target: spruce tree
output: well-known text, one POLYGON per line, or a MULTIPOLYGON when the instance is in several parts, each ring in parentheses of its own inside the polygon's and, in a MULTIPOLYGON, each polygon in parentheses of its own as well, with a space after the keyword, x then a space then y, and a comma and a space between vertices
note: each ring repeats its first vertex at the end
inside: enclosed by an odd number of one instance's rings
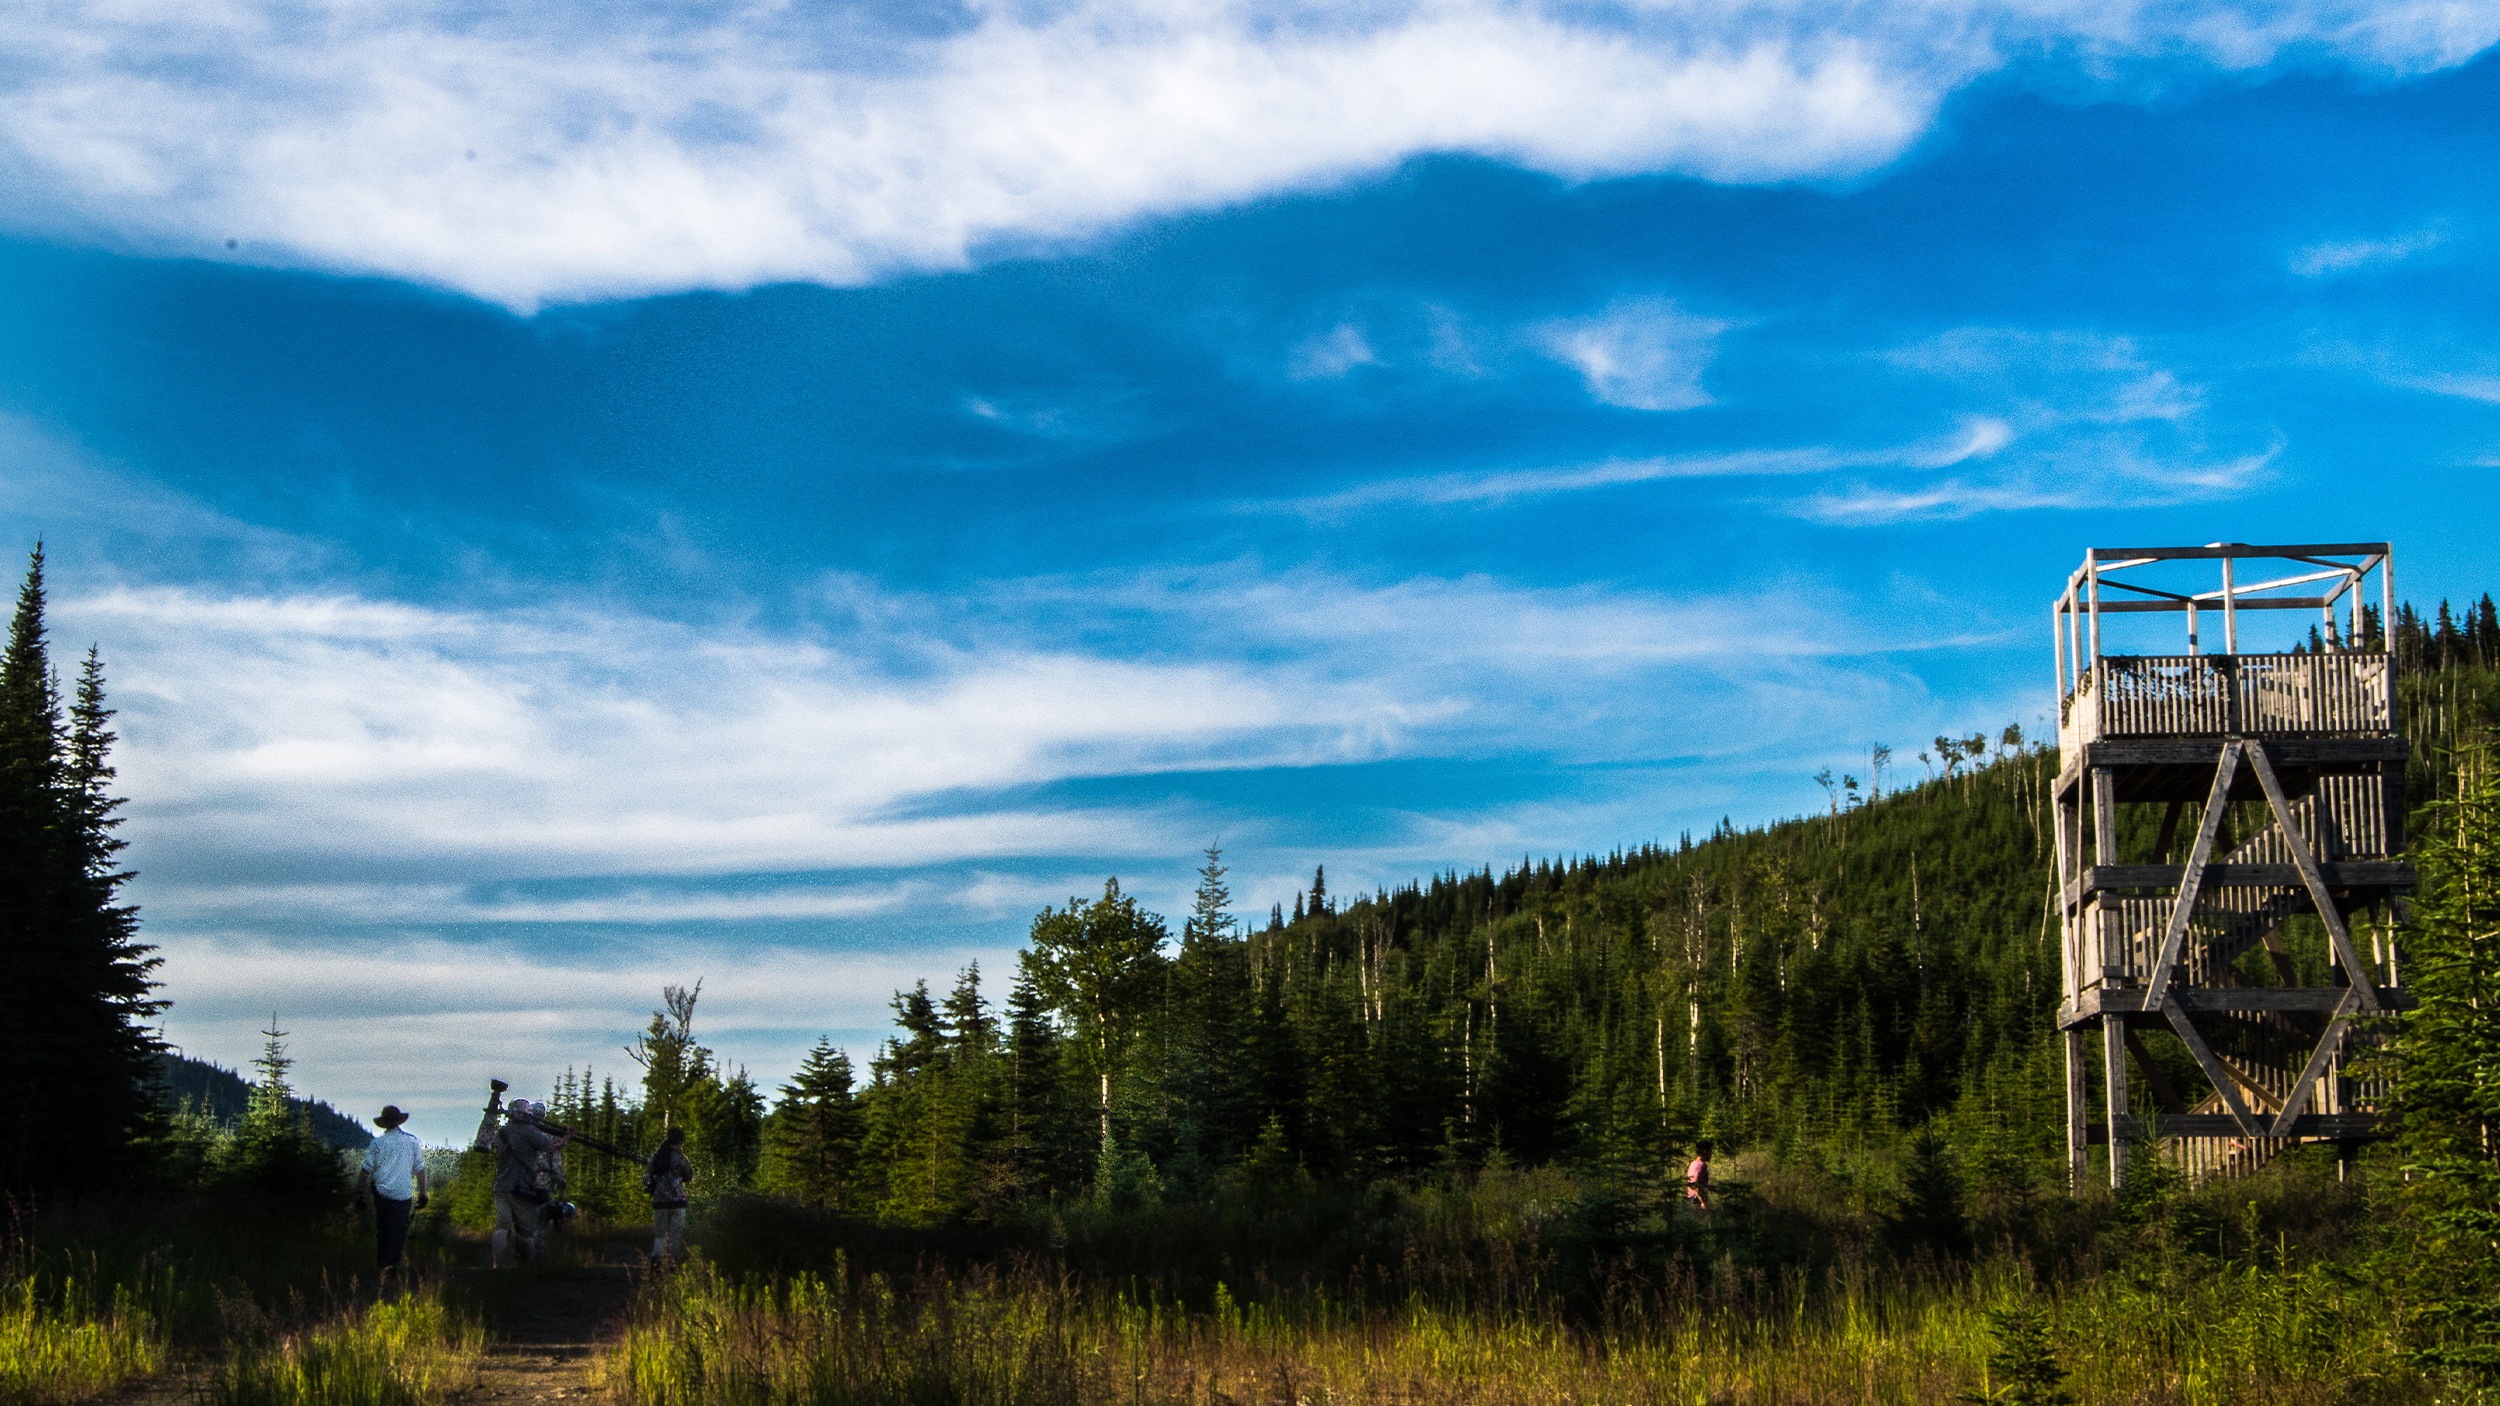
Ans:
POLYGON ((1081 1183, 1092 1138, 1081 1112, 1084 1091, 1073 1086, 1063 1038, 1033 977, 1030 953, 1020 954, 1019 975, 1009 994, 1002 1064, 998 1192, 1005 1199, 1023 1199, 1081 1183))
POLYGON ((152 997, 150 949, 136 940, 137 910, 116 900, 131 875, 116 868, 119 801, 110 795, 111 710, 105 706, 100 658, 90 650, 67 716, 45 648, 44 557, 38 546, 20 591, 0 667, 0 968, 8 974, 0 984, 0 1190, 22 1193, 82 1192, 145 1174, 145 1149, 166 1127, 156 1086, 160 1046, 145 1024, 164 1007, 152 997))
POLYGON ((1172 967, 1161 1042, 1166 1053, 1156 1073, 1169 1099, 1170 1139, 1185 1162, 1179 1177, 1184 1183, 1233 1159, 1257 1134, 1260 1111, 1250 1064, 1253 995, 1246 942, 1234 936, 1220 847, 1208 846, 1191 915, 1185 924, 1180 952, 1172 967))
POLYGON ((1221 845, 1211 844, 1204 852, 1206 863, 1198 871, 1199 883, 1195 892, 1192 913, 1184 925, 1183 940, 1184 950, 1192 943, 1227 935, 1234 924, 1229 909, 1230 892, 1223 880, 1227 870, 1221 863, 1221 845))
POLYGON ((854 1073, 848 1057, 821 1037, 790 1084, 785 1085, 769 1126, 766 1189, 811 1205, 842 1212, 851 1209, 850 1191, 861 1139, 860 1112, 854 1093, 854 1073))
POLYGON ((333 1205, 345 1191, 344 1170, 335 1152, 322 1143, 312 1129, 309 1111, 296 1099, 286 1076, 294 1061, 285 1052, 284 1035, 273 1012, 272 1024, 265 1032, 264 1053, 253 1063, 262 1076, 254 1083, 247 1108, 233 1135, 222 1148, 212 1178, 226 1192, 284 1207, 307 1209, 333 1205))
POLYGON ((2456 799, 2434 805, 2422 845, 2422 885, 2406 935, 2407 981, 2417 1006, 2397 1019, 2393 1051, 2400 1143, 2408 1176, 2402 1191, 2416 1237, 2409 1263, 2429 1364, 2486 1385, 2500 1384, 2500 765, 2487 744, 2466 748, 2457 759, 2456 799))

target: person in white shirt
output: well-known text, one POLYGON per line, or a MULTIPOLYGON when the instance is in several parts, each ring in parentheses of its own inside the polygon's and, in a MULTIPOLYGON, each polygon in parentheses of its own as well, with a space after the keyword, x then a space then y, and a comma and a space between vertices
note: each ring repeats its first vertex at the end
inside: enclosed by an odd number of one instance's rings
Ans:
POLYGON ((366 1152, 361 1179, 373 1194, 376 1212, 377 1245, 381 1276, 387 1278, 401 1261, 413 1211, 428 1204, 425 1173, 419 1140, 403 1128, 408 1116, 394 1105, 386 1105, 375 1121, 385 1130, 373 1140, 366 1152))

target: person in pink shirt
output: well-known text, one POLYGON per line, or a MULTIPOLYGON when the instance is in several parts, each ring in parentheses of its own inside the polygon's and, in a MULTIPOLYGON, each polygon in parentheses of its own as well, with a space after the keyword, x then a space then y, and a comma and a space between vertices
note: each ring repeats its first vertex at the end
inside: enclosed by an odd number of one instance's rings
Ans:
POLYGON ((1696 1144, 1695 1155, 1687 1167, 1685 1177, 1685 1196, 1697 1212, 1706 1215, 1712 1210, 1710 1195, 1710 1161, 1714 1145, 1705 1139, 1696 1144))

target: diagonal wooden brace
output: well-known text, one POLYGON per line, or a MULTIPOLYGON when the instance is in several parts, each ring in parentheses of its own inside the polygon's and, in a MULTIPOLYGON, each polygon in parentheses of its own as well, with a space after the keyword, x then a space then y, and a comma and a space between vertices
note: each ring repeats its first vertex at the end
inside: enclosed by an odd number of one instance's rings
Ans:
POLYGON ((2297 827, 2263 744, 2247 744, 2248 755, 2296 866, 2330 936, 2339 964, 2344 968, 2362 1009, 2371 1014, 2381 1012, 2371 973, 2360 960, 2342 916, 2302 835, 2297 827))
POLYGON ((2145 1007, 2148 1011, 2163 1004, 2173 966, 2177 963, 2206 869, 2227 810, 2228 799, 2240 757, 2249 744, 2236 738, 2226 743, 2218 760, 2214 783, 2201 820, 2197 838, 2185 867, 2174 906, 2146 988, 2145 1007))
POLYGON ((2323 1075, 2351 1025, 2351 1010, 2356 1000, 2356 989, 2347 992, 2298 1079, 2291 1088, 2269 1134, 2276 1137, 2289 1136, 2289 1130, 2308 1102, 2311 1089, 2323 1075))
POLYGON ((2238 1092, 2238 1081, 2213 1054, 2193 1024, 2186 1010, 2175 1003, 2167 1003, 2163 1012, 2175 1032, 2197 1060, 2229 1111, 2249 1138, 2265 1136, 2238 1092))

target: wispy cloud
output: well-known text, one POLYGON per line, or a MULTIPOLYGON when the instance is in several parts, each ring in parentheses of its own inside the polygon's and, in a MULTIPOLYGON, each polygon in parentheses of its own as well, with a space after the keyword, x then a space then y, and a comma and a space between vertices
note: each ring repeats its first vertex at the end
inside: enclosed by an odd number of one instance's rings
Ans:
POLYGON ((2301 278, 2316 279, 2373 267, 2395 264, 2448 243, 2449 235, 2443 227, 2432 226, 2389 238, 2320 242, 2293 253, 2287 266, 2301 278))
POLYGON ((331 921, 363 925, 486 926, 559 925, 636 926, 773 922, 857 918, 901 912, 944 912, 970 919, 1032 910, 1097 881, 1099 877, 1073 873, 1048 879, 976 871, 964 876, 925 876, 874 882, 781 883, 764 889, 627 881, 590 896, 541 897, 504 886, 437 883, 178 883, 149 885, 148 901, 195 923, 245 914, 267 919, 281 914, 290 925, 331 921))
POLYGON ((1340 323, 1329 331, 1306 340, 1293 349, 1288 362, 1289 374, 1296 379, 1323 379, 1341 376, 1358 366, 1378 364, 1379 358, 1362 330, 1349 323, 1340 323))
POLYGON ((769 1083, 787 1075, 818 1036, 828 1034, 864 1059, 890 1027, 890 996, 921 979, 979 962, 994 996, 1014 969, 1013 949, 982 947, 904 951, 834 951, 683 939, 562 956, 514 943, 453 943, 427 937, 336 941, 309 947, 238 934, 160 935, 161 978, 179 997, 165 1029, 192 1056, 239 1067, 258 1053, 259 1034, 275 1008, 297 1062, 296 1084, 367 1118, 386 1100, 418 1114, 417 1130, 430 1145, 466 1140, 491 1076, 541 1097, 568 1065, 590 1064, 633 1086, 640 1075, 620 1048, 640 1028, 665 984, 702 985, 696 1033, 769 1083))
POLYGON ((1598 316, 1548 324, 1539 337, 1549 355, 1579 370, 1593 398, 1605 404, 1650 411, 1686 410, 1711 403, 1701 381, 1717 338, 1732 324, 1688 314, 1670 301, 1647 299, 1619 305, 1598 316))
POLYGON ((1773 503, 1778 512, 1836 526, 1864 527, 1919 520, 1957 520, 1991 512, 2134 506, 2202 501, 2242 494, 2264 481, 2284 441, 2268 426, 2225 431, 2209 423, 2204 390, 2151 361, 2133 340, 2068 331, 1966 326, 1892 351, 1883 358, 1903 371, 1946 379, 1988 409, 1967 420, 1970 455, 1927 463, 1902 459, 1903 473, 1816 491, 1773 503), (1964 460, 1987 459, 1987 472, 1972 472, 1964 460))
POLYGON ((1783 505, 1791 515, 1839 526, 1875 526, 1906 521, 1960 520, 1985 513, 2039 509, 2111 508, 2204 501, 2241 494, 2264 479, 2279 448, 2225 460, 2151 460, 2119 444, 2104 443, 2052 470, 2029 468, 1990 478, 1951 477, 1909 486, 1861 485, 1809 496, 1783 505))
POLYGON ((431 281, 511 305, 798 279, 850 284, 905 270, 959 267, 991 248, 1083 237, 1137 218, 1335 182, 1425 152, 1471 152, 1574 178, 1651 171, 1746 182, 1844 176, 1886 163, 1924 131, 1944 94, 2020 50, 2065 46, 2112 58, 2179 55, 2239 68, 2305 44, 2384 72, 2450 65, 2492 42, 2500 22, 2481 7, 2341 4, 2308 7, 1891 3, 1840 8, 1568 7, 1462 0, 1339 9, 1097 0, 1049 7, 972 7, 951 23, 874 9, 399 6, 241 0, 211 7, 21 7, 0 20, 10 100, 0 106, 0 157, 11 172, 0 214, 12 226, 189 254, 348 270, 431 281))
POLYGON ((1289 513, 1321 520, 1340 520, 1382 505, 1449 506, 1492 506, 1530 498, 1664 480, 1812 475, 1844 469, 1896 465, 1938 468, 1994 454, 2014 439, 2014 430, 2001 419, 1967 416, 1954 433, 1933 440, 1863 449, 1805 446, 1611 460, 1579 465, 1423 475, 1375 481, 1328 494, 1235 503, 1231 510, 1246 513, 1289 513))
MULTIPOLYGON (((1805 727, 1825 705, 1789 691, 1818 676, 1836 701, 1868 667, 1849 612, 1793 591, 1679 599, 1600 586, 1526 587, 1486 577, 1412 577, 1375 585, 1313 571, 1270 573, 1242 566, 992 583, 978 603, 868 603, 834 636, 703 629, 588 609, 455 613, 351 597, 212 597, 176 589, 121 589, 56 603, 61 627, 102 643, 122 721, 121 766, 151 881, 194 896, 202 912, 286 912, 345 904, 377 922, 629 922, 856 916, 901 901, 900 891, 830 884, 702 894, 648 882, 553 898, 492 887, 533 878, 831 872, 1071 855, 1168 855, 1200 821, 1151 803, 1083 806, 1016 799, 1031 788, 1076 778, 1351 762, 1499 747, 1533 716, 1542 747, 1561 756, 1643 753, 1650 710, 1689 693, 1694 709, 1752 691, 1805 727), (1117 656, 1084 644, 1112 620, 1127 647, 1117 656)), ((1710 751, 1713 723, 1694 722, 1679 744, 1710 751)))
POLYGON ((2458 374, 2435 374, 2400 378, 2396 383, 2437 394, 2491 403, 2500 403, 2500 375, 2458 374))
POLYGON ((1396 707, 1359 691, 1316 686, 1287 697, 1273 683, 1221 662, 1161 664, 1011 648, 974 655, 923 643, 910 675, 881 674, 877 660, 802 640, 736 636, 613 614, 439 612, 359 600, 217 598, 159 588, 62 601, 57 617, 105 644, 124 718, 125 764, 142 812, 181 812, 202 841, 235 852, 464 855, 491 872, 709 872, 873 865, 932 856, 1056 852, 1076 839, 1116 854, 1146 843, 1152 820, 1140 814, 999 811, 981 816, 900 816, 891 808, 911 797, 958 788, 1003 788, 1074 774, 1165 768, 1254 737, 1271 760, 1333 756, 1343 735, 1396 727, 1396 707))

